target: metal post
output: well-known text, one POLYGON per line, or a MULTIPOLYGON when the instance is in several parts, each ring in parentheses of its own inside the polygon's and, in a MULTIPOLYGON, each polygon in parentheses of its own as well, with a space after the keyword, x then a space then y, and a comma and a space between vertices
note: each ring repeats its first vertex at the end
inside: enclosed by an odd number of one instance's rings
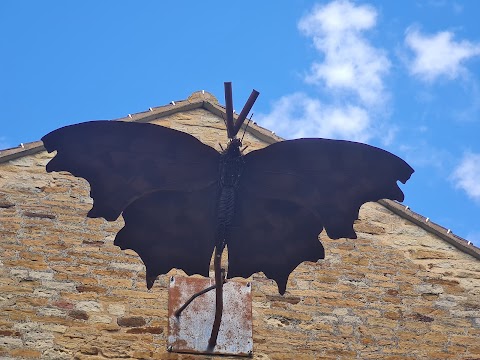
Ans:
POLYGON ((226 116, 227 117, 226 121, 228 138, 232 138, 235 137, 234 127, 233 106, 232 87, 232 83, 230 82, 225 82, 224 85, 225 96, 226 116))
POLYGON ((259 91, 253 90, 249 97, 235 123, 233 131, 235 136, 238 132, 240 130, 241 126, 248 115, 256 100, 259 95, 259 91))
POLYGON ((216 344, 221 322, 223 310, 223 283, 221 267, 221 263, 222 249, 219 250, 217 246, 215 250, 214 265, 215 274, 216 296, 216 307, 214 323, 212 329, 211 335, 209 340, 208 349, 210 351, 212 351, 216 344))

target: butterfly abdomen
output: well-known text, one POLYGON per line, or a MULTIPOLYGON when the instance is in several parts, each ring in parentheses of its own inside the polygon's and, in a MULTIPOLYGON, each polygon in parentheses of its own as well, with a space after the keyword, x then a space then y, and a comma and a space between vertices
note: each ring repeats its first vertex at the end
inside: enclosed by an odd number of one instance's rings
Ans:
POLYGON ((235 191, 233 187, 222 187, 219 196, 217 206, 217 213, 216 236, 215 243, 218 249, 223 249, 227 241, 235 213, 235 191))
POLYGON ((225 244, 228 242, 229 234, 235 214, 235 206, 236 194, 244 163, 243 158, 239 150, 240 142, 231 142, 224 153, 222 155, 220 166, 220 179, 219 183, 220 189, 217 202, 217 213, 216 236, 215 242, 219 250, 224 248, 225 244))

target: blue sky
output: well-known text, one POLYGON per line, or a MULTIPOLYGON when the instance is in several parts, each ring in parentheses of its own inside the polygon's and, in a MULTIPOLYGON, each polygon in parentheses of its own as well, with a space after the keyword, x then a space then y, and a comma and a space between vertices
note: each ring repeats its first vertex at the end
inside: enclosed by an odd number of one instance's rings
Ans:
POLYGON ((254 107, 254 120, 285 138, 304 137, 327 137, 362 141, 387 149, 408 161, 417 171, 403 188, 406 195, 405 205, 480 246, 480 80, 480 29, 478 25, 479 1, 307 1, 190 1, 43 1, 1 0, 0 5, 0 149, 40 139, 45 133, 64 125, 96 119, 113 119, 186 98, 194 91, 203 89, 212 93, 223 103, 223 81, 233 81, 234 104, 240 108, 254 87, 261 93, 254 107))

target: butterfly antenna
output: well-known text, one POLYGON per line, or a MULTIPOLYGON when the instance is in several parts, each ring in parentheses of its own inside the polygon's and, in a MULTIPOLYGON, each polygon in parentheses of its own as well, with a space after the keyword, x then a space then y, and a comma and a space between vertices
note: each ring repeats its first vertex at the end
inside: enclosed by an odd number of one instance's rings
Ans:
POLYGON ((254 113, 252 113, 244 129, 244 132, 241 139, 241 142, 243 142, 243 139, 248 128, 250 122, 252 118, 254 113))

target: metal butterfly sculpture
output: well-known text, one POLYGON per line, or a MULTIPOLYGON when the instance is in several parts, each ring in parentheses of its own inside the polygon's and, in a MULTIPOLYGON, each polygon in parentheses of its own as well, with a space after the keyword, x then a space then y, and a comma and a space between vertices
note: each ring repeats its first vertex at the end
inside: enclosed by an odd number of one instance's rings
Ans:
POLYGON ((244 155, 241 150, 241 141, 235 137, 259 94, 255 89, 235 123, 233 113, 231 83, 225 83, 226 121, 229 142, 224 151, 219 152, 188 134, 154 124, 113 121, 94 121, 63 127, 44 136, 42 140, 48 152, 57 151, 56 156, 47 164, 47 171, 67 171, 90 182, 94 204, 87 217, 102 217, 112 222, 122 214, 126 225, 116 235, 114 245, 136 251, 145 264, 147 288, 151 288, 157 276, 175 268, 183 269, 186 273, 208 276, 211 257, 214 248, 217 291, 217 311, 221 296, 222 276, 219 271, 222 251, 228 246, 228 278, 249 276, 256 272, 262 272, 277 283, 279 292, 284 294, 289 275, 302 261, 315 261, 324 258, 324 249, 317 236, 324 228, 330 238, 357 238, 353 226, 362 203, 386 198, 403 202, 404 196, 396 181, 406 183, 414 170, 402 159, 384 150, 356 142, 313 138, 282 141, 244 155))

